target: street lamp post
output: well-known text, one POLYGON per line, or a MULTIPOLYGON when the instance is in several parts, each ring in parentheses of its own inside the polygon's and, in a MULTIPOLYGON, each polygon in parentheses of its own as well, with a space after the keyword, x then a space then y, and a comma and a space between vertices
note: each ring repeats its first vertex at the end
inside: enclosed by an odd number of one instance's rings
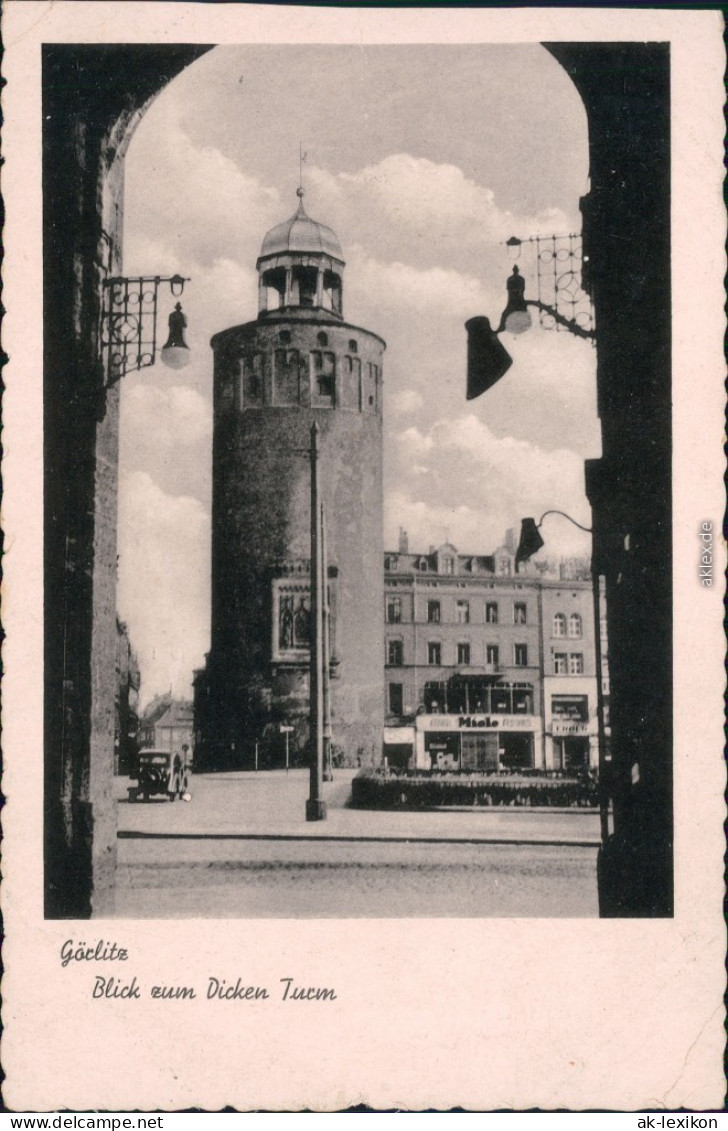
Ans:
MULTIPOLYGON (((604 844, 609 835, 609 800, 608 791, 605 787, 605 777, 609 768, 604 707, 601 616, 602 591, 599 567, 592 549, 592 563, 591 567, 592 581, 595 648, 595 667, 597 690, 597 735, 599 766, 599 787, 600 831, 604 844)), ((521 561, 526 561, 545 544, 539 532, 544 519, 550 515, 559 515, 586 533, 593 534, 593 529, 584 526, 562 510, 550 509, 543 513, 538 523, 530 516, 521 520, 521 533, 515 559, 516 572, 521 561)))
POLYGON ((318 445, 319 425, 314 421, 310 435, 311 494, 311 608, 310 665, 310 793, 306 803, 306 821, 316 821, 326 819, 326 806, 321 796, 323 768, 323 654, 323 564, 318 473, 318 445))
POLYGON ((323 781, 333 781, 331 742, 332 738, 331 719, 330 671, 331 660, 329 585, 326 528, 324 510, 322 504, 320 524, 322 547, 322 674, 323 698, 323 781))

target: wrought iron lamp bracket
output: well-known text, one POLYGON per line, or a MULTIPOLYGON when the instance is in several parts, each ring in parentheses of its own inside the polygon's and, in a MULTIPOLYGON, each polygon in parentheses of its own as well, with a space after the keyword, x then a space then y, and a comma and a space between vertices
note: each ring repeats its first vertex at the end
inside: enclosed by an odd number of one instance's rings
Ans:
POLYGON ((126 373, 154 365, 157 358, 157 329, 158 295, 160 284, 168 283, 173 296, 177 297, 183 293, 185 282, 189 280, 179 275, 144 277, 111 277, 103 281, 100 339, 107 388, 117 383, 126 373))
POLYGON ((569 332, 580 338, 592 341, 596 341, 596 330, 581 325, 575 318, 567 318, 554 307, 539 300, 532 300, 526 299, 526 305, 536 307, 542 314, 546 314, 552 318, 557 325, 562 327, 569 332))
POLYGON ((513 236, 505 242, 518 260, 523 243, 535 245, 535 252, 538 296, 536 300, 525 299, 526 305, 533 306, 539 310, 541 325, 546 329, 562 329, 595 344, 597 335, 594 326, 594 311, 588 294, 580 280, 589 264, 588 256, 584 256, 581 235, 573 233, 568 235, 534 236, 523 240, 513 236))

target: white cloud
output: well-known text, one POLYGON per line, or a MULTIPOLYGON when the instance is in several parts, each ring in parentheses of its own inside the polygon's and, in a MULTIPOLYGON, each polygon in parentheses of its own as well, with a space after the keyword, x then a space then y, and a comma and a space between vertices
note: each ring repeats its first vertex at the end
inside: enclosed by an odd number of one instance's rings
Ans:
MULTIPOLYGON (((584 463, 576 453, 567 449, 547 450, 527 441, 495 436, 485 423, 470 414, 437 422, 426 432, 412 426, 395 435, 393 442, 392 486, 385 494, 385 542, 391 546, 400 525, 408 529, 412 549, 426 548, 449 537, 465 552, 490 553, 501 543, 505 530, 518 524, 523 516, 539 517, 546 509, 562 509, 584 525, 590 526, 590 513, 584 490, 584 463)), ((549 528, 549 554, 588 553, 589 538, 564 521, 549 528)))
POLYGON ((348 264, 346 280, 348 299, 358 305, 375 301, 388 308, 391 317, 395 312, 391 309, 396 304, 396 317, 400 318, 402 310, 410 317, 412 312, 435 312, 439 317, 456 316, 460 321, 469 311, 487 309, 495 306, 501 297, 495 288, 486 286, 480 278, 449 268, 438 267, 418 268, 398 261, 384 262, 363 254, 357 247, 348 264))
POLYGON ((209 267, 215 259, 228 258, 247 264, 254 260, 265 230, 284 217, 278 189, 262 185, 255 177, 245 174, 234 161, 212 146, 195 146, 181 126, 174 100, 162 98, 148 110, 133 139, 127 163, 125 203, 126 218, 125 271, 156 274, 172 261, 178 269, 193 263, 209 267), (160 253, 163 248, 167 258, 163 264, 149 257, 160 253))
POLYGON ((120 465, 126 473, 145 471, 160 488, 176 495, 186 494, 208 504, 211 490, 211 458, 212 408, 209 396, 204 396, 193 387, 176 385, 166 387, 160 383, 164 378, 160 375, 156 383, 149 383, 146 374, 137 379, 139 383, 126 385, 122 390, 120 436, 120 465))
POLYGON ((386 413, 399 416, 409 415, 416 412, 422 408, 424 403, 423 398, 420 393, 410 388, 406 388, 387 396, 385 411, 386 413))
POLYGON ((202 665, 209 640, 210 583, 209 578, 210 537, 210 516, 197 499, 167 494, 144 472, 135 472, 121 477, 119 508, 119 540, 120 546, 118 602, 120 616, 128 623, 132 645, 138 654, 142 678, 142 701, 147 702, 155 693, 172 688, 177 696, 189 697, 193 669, 202 665))
POLYGON ((470 267, 485 250, 501 243, 512 235, 527 236, 570 231, 573 223, 563 210, 553 208, 531 215, 520 215, 498 206, 492 189, 473 180, 454 164, 439 163, 406 153, 394 153, 353 173, 331 171, 313 166, 308 173, 317 210, 336 229, 338 224, 349 240, 370 248, 381 245, 382 232, 388 232, 388 244, 396 257, 421 264, 444 259, 451 265, 463 261, 470 267))
POLYGON ((139 435, 143 435, 145 430, 154 446, 167 448, 199 443, 208 440, 212 433, 212 415, 210 403, 194 389, 183 386, 176 386, 166 389, 151 385, 141 384, 130 389, 124 407, 129 428, 139 435))

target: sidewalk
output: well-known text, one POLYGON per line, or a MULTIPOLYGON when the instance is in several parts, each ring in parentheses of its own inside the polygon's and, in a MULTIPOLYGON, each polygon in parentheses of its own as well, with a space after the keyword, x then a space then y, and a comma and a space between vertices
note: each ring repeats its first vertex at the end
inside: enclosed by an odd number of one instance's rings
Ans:
POLYGON ((127 779, 117 779, 119 838, 124 840, 171 839, 177 840, 326 841, 433 843, 558 845, 595 848, 600 844, 598 813, 592 810, 536 810, 527 808, 459 809, 415 811, 374 811, 347 808, 354 770, 335 770, 333 782, 323 784, 323 797, 328 807, 326 820, 308 823, 304 817, 309 777, 307 770, 298 769, 289 771, 243 772, 193 775, 191 803, 158 801, 130 804, 126 800, 127 779))

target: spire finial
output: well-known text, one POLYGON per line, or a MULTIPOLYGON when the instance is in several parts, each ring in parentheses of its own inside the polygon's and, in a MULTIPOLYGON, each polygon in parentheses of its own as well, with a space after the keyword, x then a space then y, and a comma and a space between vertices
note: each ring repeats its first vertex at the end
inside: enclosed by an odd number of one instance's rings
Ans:
POLYGON ((299 199, 302 199, 305 191, 303 187, 302 178, 302 167, 305 162, 307 157, 307 153, 303 151, 302 142, 299 141, 299 185, 297 192, 299 199))

